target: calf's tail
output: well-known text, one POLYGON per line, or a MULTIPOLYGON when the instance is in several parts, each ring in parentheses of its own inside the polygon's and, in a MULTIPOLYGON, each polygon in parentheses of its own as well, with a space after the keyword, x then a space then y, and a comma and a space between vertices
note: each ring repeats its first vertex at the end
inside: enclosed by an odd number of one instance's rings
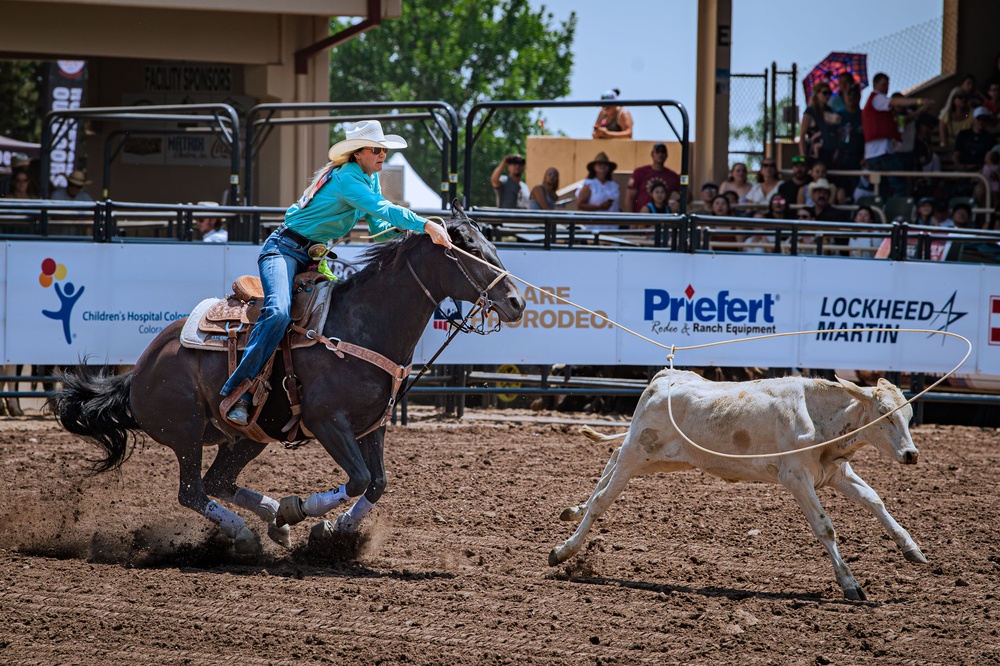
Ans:
POLYGON ((627 432, 628 431, 614 435, 604 435, 598 432, 589 426, 586 425, 581 428, 581 433, 590 440, 596 442, 607 442, 623 438, 626 436, 627 432))
POLYGON ((135 431, 141 429, 131 413, 130 394, 132 374, 110 375, 103 372, 93 373, 85 369, 77 372, 68 371, 61 376, 62 388, 58 389, 52 399, 52 405, 61 425, 69 432, 88 438, 99 446, 105 453, 105 457, 90 460, 94 474, 120 468, 130 455, 135 443, 135 431))

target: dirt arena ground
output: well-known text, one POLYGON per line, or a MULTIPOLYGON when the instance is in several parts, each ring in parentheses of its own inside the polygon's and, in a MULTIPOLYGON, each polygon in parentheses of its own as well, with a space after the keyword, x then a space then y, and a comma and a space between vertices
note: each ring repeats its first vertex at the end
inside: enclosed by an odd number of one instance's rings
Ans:
MULTIPOLYGON (((891 512, 921 545, 930 565, 908 564, 870 516, 827 489, 819 494, 837 529, 842 552, 869 596, 868 602, 846 602, 834 580, 831 563, 789 495, 780 487, 726 483, 694 471, 636 479, 595 527, 585 552, 557 569, 546 566, 549 549, 570 535, 572 526, 557 519, 562 509, 587 499, 610 453, 580 436, 572 416, 505 411, 468 413, 461 423, 426 411, 407 427, 392 427, 386 441, 390 484, 355 556, 316 561, 303 548, 311 521, 292 528, 298 547, 290 553, 267 541, 262 523, 243 511, 247 521, 265 541, 263 557, 241 562, 210 530, 207 522, 176 504, 176 463, 170 450, 149 441, 137 449, 120 475, 86 477, 84 460, 90 445, 60 430, 51 419, 30 416, 0 422, 0 664, 692 664, 983 664, 1000 662, 1000 522, 997 517, 998 430, 931 425, 913 429, 922 458, 917 466, 898 466, 867 448, 856 458, 855 468, 880 494, 891 512)), ((277 498, 327 489, 344 482, 344 475, 316 443, 295 451, 272 446, 244 473, 243 484, 277 498)))

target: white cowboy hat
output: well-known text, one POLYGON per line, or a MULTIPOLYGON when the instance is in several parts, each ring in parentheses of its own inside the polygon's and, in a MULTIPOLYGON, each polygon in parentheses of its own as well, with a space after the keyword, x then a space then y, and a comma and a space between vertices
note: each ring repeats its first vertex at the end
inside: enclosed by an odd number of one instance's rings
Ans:
POLYGON ((346 129, 346 139, 335 144, 330 149, 328 155, 330 161, 339 166, 347 161, 350 154, 364 147, 382 147, 388 149, 400 149, 408 147, 406 141, 398 135, 384 135, 380 122, 376 120, 366 120, 353 124, 346 129))

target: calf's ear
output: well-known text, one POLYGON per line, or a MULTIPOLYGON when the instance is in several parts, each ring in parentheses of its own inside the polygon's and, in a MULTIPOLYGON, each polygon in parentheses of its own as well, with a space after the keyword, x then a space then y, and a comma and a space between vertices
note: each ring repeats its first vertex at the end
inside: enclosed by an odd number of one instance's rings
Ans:
POLYGON ((868 397, 863 388, 848 380, 835 376, 837 380, 849 394, 858 399, 863 399, 868 397))

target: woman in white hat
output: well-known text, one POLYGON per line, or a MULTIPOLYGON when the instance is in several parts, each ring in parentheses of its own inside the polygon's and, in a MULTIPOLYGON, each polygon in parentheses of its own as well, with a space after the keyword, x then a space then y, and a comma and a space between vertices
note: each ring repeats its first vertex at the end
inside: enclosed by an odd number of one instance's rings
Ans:
MULTIPOLYGON (((278 344, 289 324, 294 276, 312 263, 307 250, 314 244, 323 244, 346 235, 364 217, 373 235, 394 229, 428 234, 436 244, 451 248, 451 243, 445 228, 388 201, 382 196, 378 173, 382 169, 388 150, 406 148, 407 142, 398 135, 384 135, 380 122, 368 120, 351 125, 346 132, 346 139, 332 146, 329 152, 330 163, 318 171, 300 199, 288 209, 284 222, 265 241, 258 259, 261 281, 265 295, 261 314, 251 334, 242 360, 221 391, 222 396, 228 395, 245 381, 257 375, 278 344)), ((247 425, 250 395, 246 395, 226 413, 227 420, 239 425, 247 425)), ((397 235, 399 231, 378 236, 381 241, 397 235)))

